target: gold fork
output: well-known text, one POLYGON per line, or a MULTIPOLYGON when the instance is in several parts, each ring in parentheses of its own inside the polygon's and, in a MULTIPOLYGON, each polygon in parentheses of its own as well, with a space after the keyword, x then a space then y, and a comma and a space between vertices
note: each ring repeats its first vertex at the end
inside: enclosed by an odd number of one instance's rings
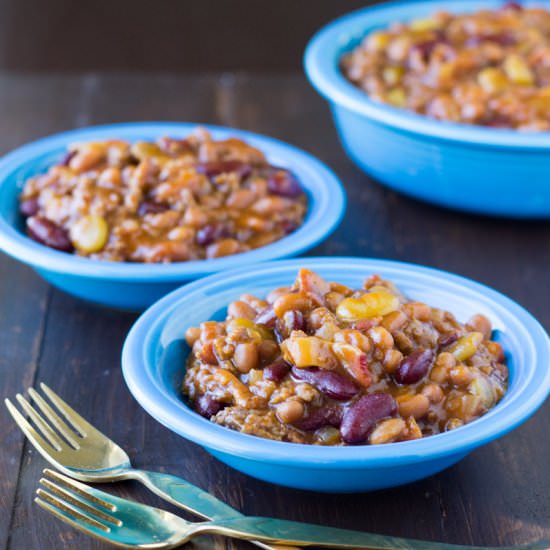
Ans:
MULTIPOLYGON (((44 470, 45 477, 39 481, 44 488, 37 489, 36 503, 63 521, 86 533, 117 546, 154 549, 174 548, 201 534, 214 534, 249 540, 256 539, 271 543, 287 543, 299 546, 355 550, 407 549, 412 550, 466 550, 467 547, 452 545, 400 539, 321 526, 268 518, 252 517, 243 517, 226 520, 191 523, 168 512, 107 494, 82 484, 50 470, 44 470)), ((525 549, 548 550, 548 541, 525 547, 525 549)), ((469 547, 469 550, 487 550, 480 547, 469 547)))
MULTIPOLYGON (((244 516, 241 513, 205 491, 181 478, 168 474, 146 471, 133 468, 128 455, 123 449, 88 422, 46 385, 41 382, 40 387, 49 402, 33 388, 28 388, 28 393, 36 405, 35 407, 19 393, 15 396, 23 411, 32 421, 40 433, 31 425, 9 399, 5 399, 5 404, 17 424, 41 455, 51 464, 66 475, 81 481, 95 483, 112 482, 132 479, 140 482, 161 498, 206 520, 219 520, 244 516), (53 404, 60 414, 49 404, 53 404)), ((250 541, 266 550, 293 550, 287 547, 276 547, 259 542, 250 541)))

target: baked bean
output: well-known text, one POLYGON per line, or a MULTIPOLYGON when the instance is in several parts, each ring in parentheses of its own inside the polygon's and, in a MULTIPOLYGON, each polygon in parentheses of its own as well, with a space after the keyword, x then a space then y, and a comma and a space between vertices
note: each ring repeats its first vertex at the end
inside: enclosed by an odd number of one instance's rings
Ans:
POLYGON ((403 354, 399 351, 395 349, 387 349, 384 355, 383 364, 386 371, 391 374, 395 373, 400 364, 403 359, 403 354))
POLYGON ((405 326, 408 321, 407 315, 402 311, 394 311, 384 316, 381 323, 383 327, 387 329, 392 334, 396 331, 401 329, 405 326))
POLYGON ((273 303, 273 309, 278 317, 281 318, 285 312, 292 310, 295 311, 304 311, 312 308, 312 304, 311 299, 306 295, 302 293, 292 293, 278 297, 273 303))
POLYGON ((371 328, 368 332, 368 335, 374 344, 376 346, 383 349, 387 349, 391 348, 394 344, 394 340, 391 334, 388 330, 381 326, 371 328))
POLYGON ((201 330, 197 327, 190 327, 186 330, 185 337, 186 341, 189 346, 192 347, 196 341, 200 338, 201 330))
POLYGON ((255 322, 259 324, 262 324, 270 328, 274 328, 277 320, 277 316, 275 312, 271 306, 267 306, 269 307, 264 308, 258 313, 256 317, 255 322))
POLYGON ((234 239, 224 239, 210 245, 206 249, 206 254, 207 258, 214 258, 226 256, 234 254, 238 252, 241 247, 238 241, 234 239))
POLYGON ((243 318, 253 320, 255 320, 257 314, 256 310, 246 303, 242 301, 238 300, 230 303, 228 307, 228 316, 235 318, 243 318))
POLYGON ((398 397, 397 400, 399 413, 401 416, 406 418, 411 416, 418 420, 424 417, 427 413, 430 407, 430 400, 424 394, 418 394, 411 396, 406 396, 398 397))
POLYGON ((474 378, 474 374, 471 369, 463 365, 459 365, 454 367, 449 370, 449 376, 452 382, 456 386, 465 386, 469 384, 474 378))
POLYGON ((369 437, 369 442, 372 444, 383 444, 392 442, 399 438, 406 428, 405 420, 398 418, 390 419, 384 420, 378 424, 369 437))
POLYGON ((289 424, 294 423, 300 420, 303 416, 305 411, 304 406, 302 402, 298 400, 293 399, 284 402, 276 406, 277 415, 282 422, 289 424))
POLYGON ((470 318, 466 326, 472 330, 472 331, 481 333, 486 340, 490 339, 492 332, 492 326, 490 321, 485 315, 477 314, 470 318))
POLYGON ((427 397, 431 403, 436 404, 442 401, 444 397, 444 393, 440 386, 436 384, 428 384, 423 388, 421 393, 427 397))
POLYGON ((251 342, 237 344, 234 351, 233 362, 239 371, 243 373, 247 373, 258 366, 259 362, 258 349, 256 343, 251 342))

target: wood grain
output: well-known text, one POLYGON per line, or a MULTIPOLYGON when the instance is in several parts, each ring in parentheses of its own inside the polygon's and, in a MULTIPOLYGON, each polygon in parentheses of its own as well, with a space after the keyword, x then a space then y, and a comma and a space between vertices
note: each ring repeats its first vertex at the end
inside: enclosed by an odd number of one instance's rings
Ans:
MULTIPOLYGON (((495 545, 527 543, 550 534, 550 478, 547 473, 550 444, 546 427, 550 413, 548 403, 519 430, 475 452, 454 467, 438 475, 401 488, 356 495, 324 495, 282 488, 255 480, 226 467, 195 446, 173 434, 147 416, 127 392, 119 367, 120 348, 135 315, 93 307, 49 288, 29 271, 2 257, 0 264, 2 316, 0 320, 0 361, 3 395, 12 395, 36 380, 48 383, 95 424, 127 449, 136 466, 180 474, 245 512, 436 541, 495 545)), ((532 311, 546 327, 550 327, 550 288, 548 284, 550 252, 550 225, 481 218, 446 211, 402 197, 375 184, 351 164, 339 146, 327 108, 300 75, 203 75, 199 77, 89 74, 78 77, 5 77, 0 95, 0 116, 10 116, 16 134, 0 133, 0 143, 4 149, 41 134, 74 125, 133 120, 191 120, 232 125, 264 133, 290 141, 320 157, 336 171, 347 188, 349 198, 347 215, 334 235, 310 254, 365 256, 398 259, 438 267, 466 275, 501 290, 532 311)), ((22 448, 20 437, 2 410, 0 427, 8 436, 8 445, 0 446, 0 480, 1 499, 0 534, 6 516, 12 516, 7 549, 102 549, 108 547, 52 520, 31 502, 44 462, 31 448, 22 448)), ((133 483, 115 485, 108 490, 156 505, 166 505, 133 483)), ((254 548, 246 543, 206 539, 195 544, 195 548, 240 549, 254 548)))

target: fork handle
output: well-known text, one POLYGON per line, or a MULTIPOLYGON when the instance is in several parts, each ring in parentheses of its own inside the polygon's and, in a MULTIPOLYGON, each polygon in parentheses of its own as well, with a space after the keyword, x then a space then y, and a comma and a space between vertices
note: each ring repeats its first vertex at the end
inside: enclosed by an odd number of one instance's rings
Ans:
MULTIPOLYGON (((239 511, 226 504, 206 491, 174 475, 130 468, 124 472, 124 478, 139 481, 156 495, 172 504, 206 520, 222 520, 244 517, 239 511)), ((298 550, 294 547, 277 545, 270 545, 256 541, 250 541, 257 546, 266 550, 298 550)))

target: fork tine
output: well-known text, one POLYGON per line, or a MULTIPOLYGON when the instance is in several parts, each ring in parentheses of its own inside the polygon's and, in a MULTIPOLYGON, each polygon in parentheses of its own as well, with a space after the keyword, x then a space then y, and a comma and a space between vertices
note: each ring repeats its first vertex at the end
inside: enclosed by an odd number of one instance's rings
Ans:
POLYGON ((111 525, 121 526, 122 522, 114 517, 106 513, 96 506, 101 506, 105 509, 105 503, 96 502, 97 499, 89 498, 89 495, 82 495, 82 492, 77 492, 73 493, 61 486, 45 478, 41 478, 39 483, 49 490, 49 494, 54 493, 57 498, 66 502, 77 508, 82 512, 96 517, 98 521, 102 520, 104 524, 110 523, 111 525), (95 505, 90 504, 92 501, 95 505))
POLYGON ((89 432, 100 432, 73 409, 60 397, 44 383, 40 383, 41 389, 54 404, 67 420, 82 437, 86 437, 89 432))
POLYGON ((52 444, 45 440, 25 418, 7 397, 4 402, 14 420, 19 427, 36 448, 38 450, 47 457, 51 457, 52 451, 56 451, 60 450, 52 446, 52 444))
MULTIPOLYGON (((42 471, 45 477, 40 480, 40 482, 44 481, 47 484, 53 484, 52 480, 56 481, 58 486, 62 486, 68 489, 74 493, 112 512, 116 512, 117 506, 103 499, 98 495, 106 495, 103 493, 51 469, 46 468, 42 471)), ((115 524, 118 520, 111 518, 115 524)))
POLYGON ((57 451, 61 451, 64 445, 64 444, 58 435, 44 419, 20 393, 16 394, 16 398, 22 408, 34 423, 42 434, 57 451))
POLYGON ((83 513, 80 509, 50 493, 39 488, 36 492, 37 496, 34 501, 43 508, 49 511, 57 517, 79 529, 94 533, 96 532, 75 520, 88 524, 89 526, 107 533, 111 531, 110 527, 98 521, 94 518, 87 514, 83 513))
POLYGON ((47 419, 50 421, 61 434, 77 451, 80 447, 74 437, 74 433, 70 428, 65 421, 62 420, 59 416, 34 388, 29 388, 28 391, 29 394, 47 419))

